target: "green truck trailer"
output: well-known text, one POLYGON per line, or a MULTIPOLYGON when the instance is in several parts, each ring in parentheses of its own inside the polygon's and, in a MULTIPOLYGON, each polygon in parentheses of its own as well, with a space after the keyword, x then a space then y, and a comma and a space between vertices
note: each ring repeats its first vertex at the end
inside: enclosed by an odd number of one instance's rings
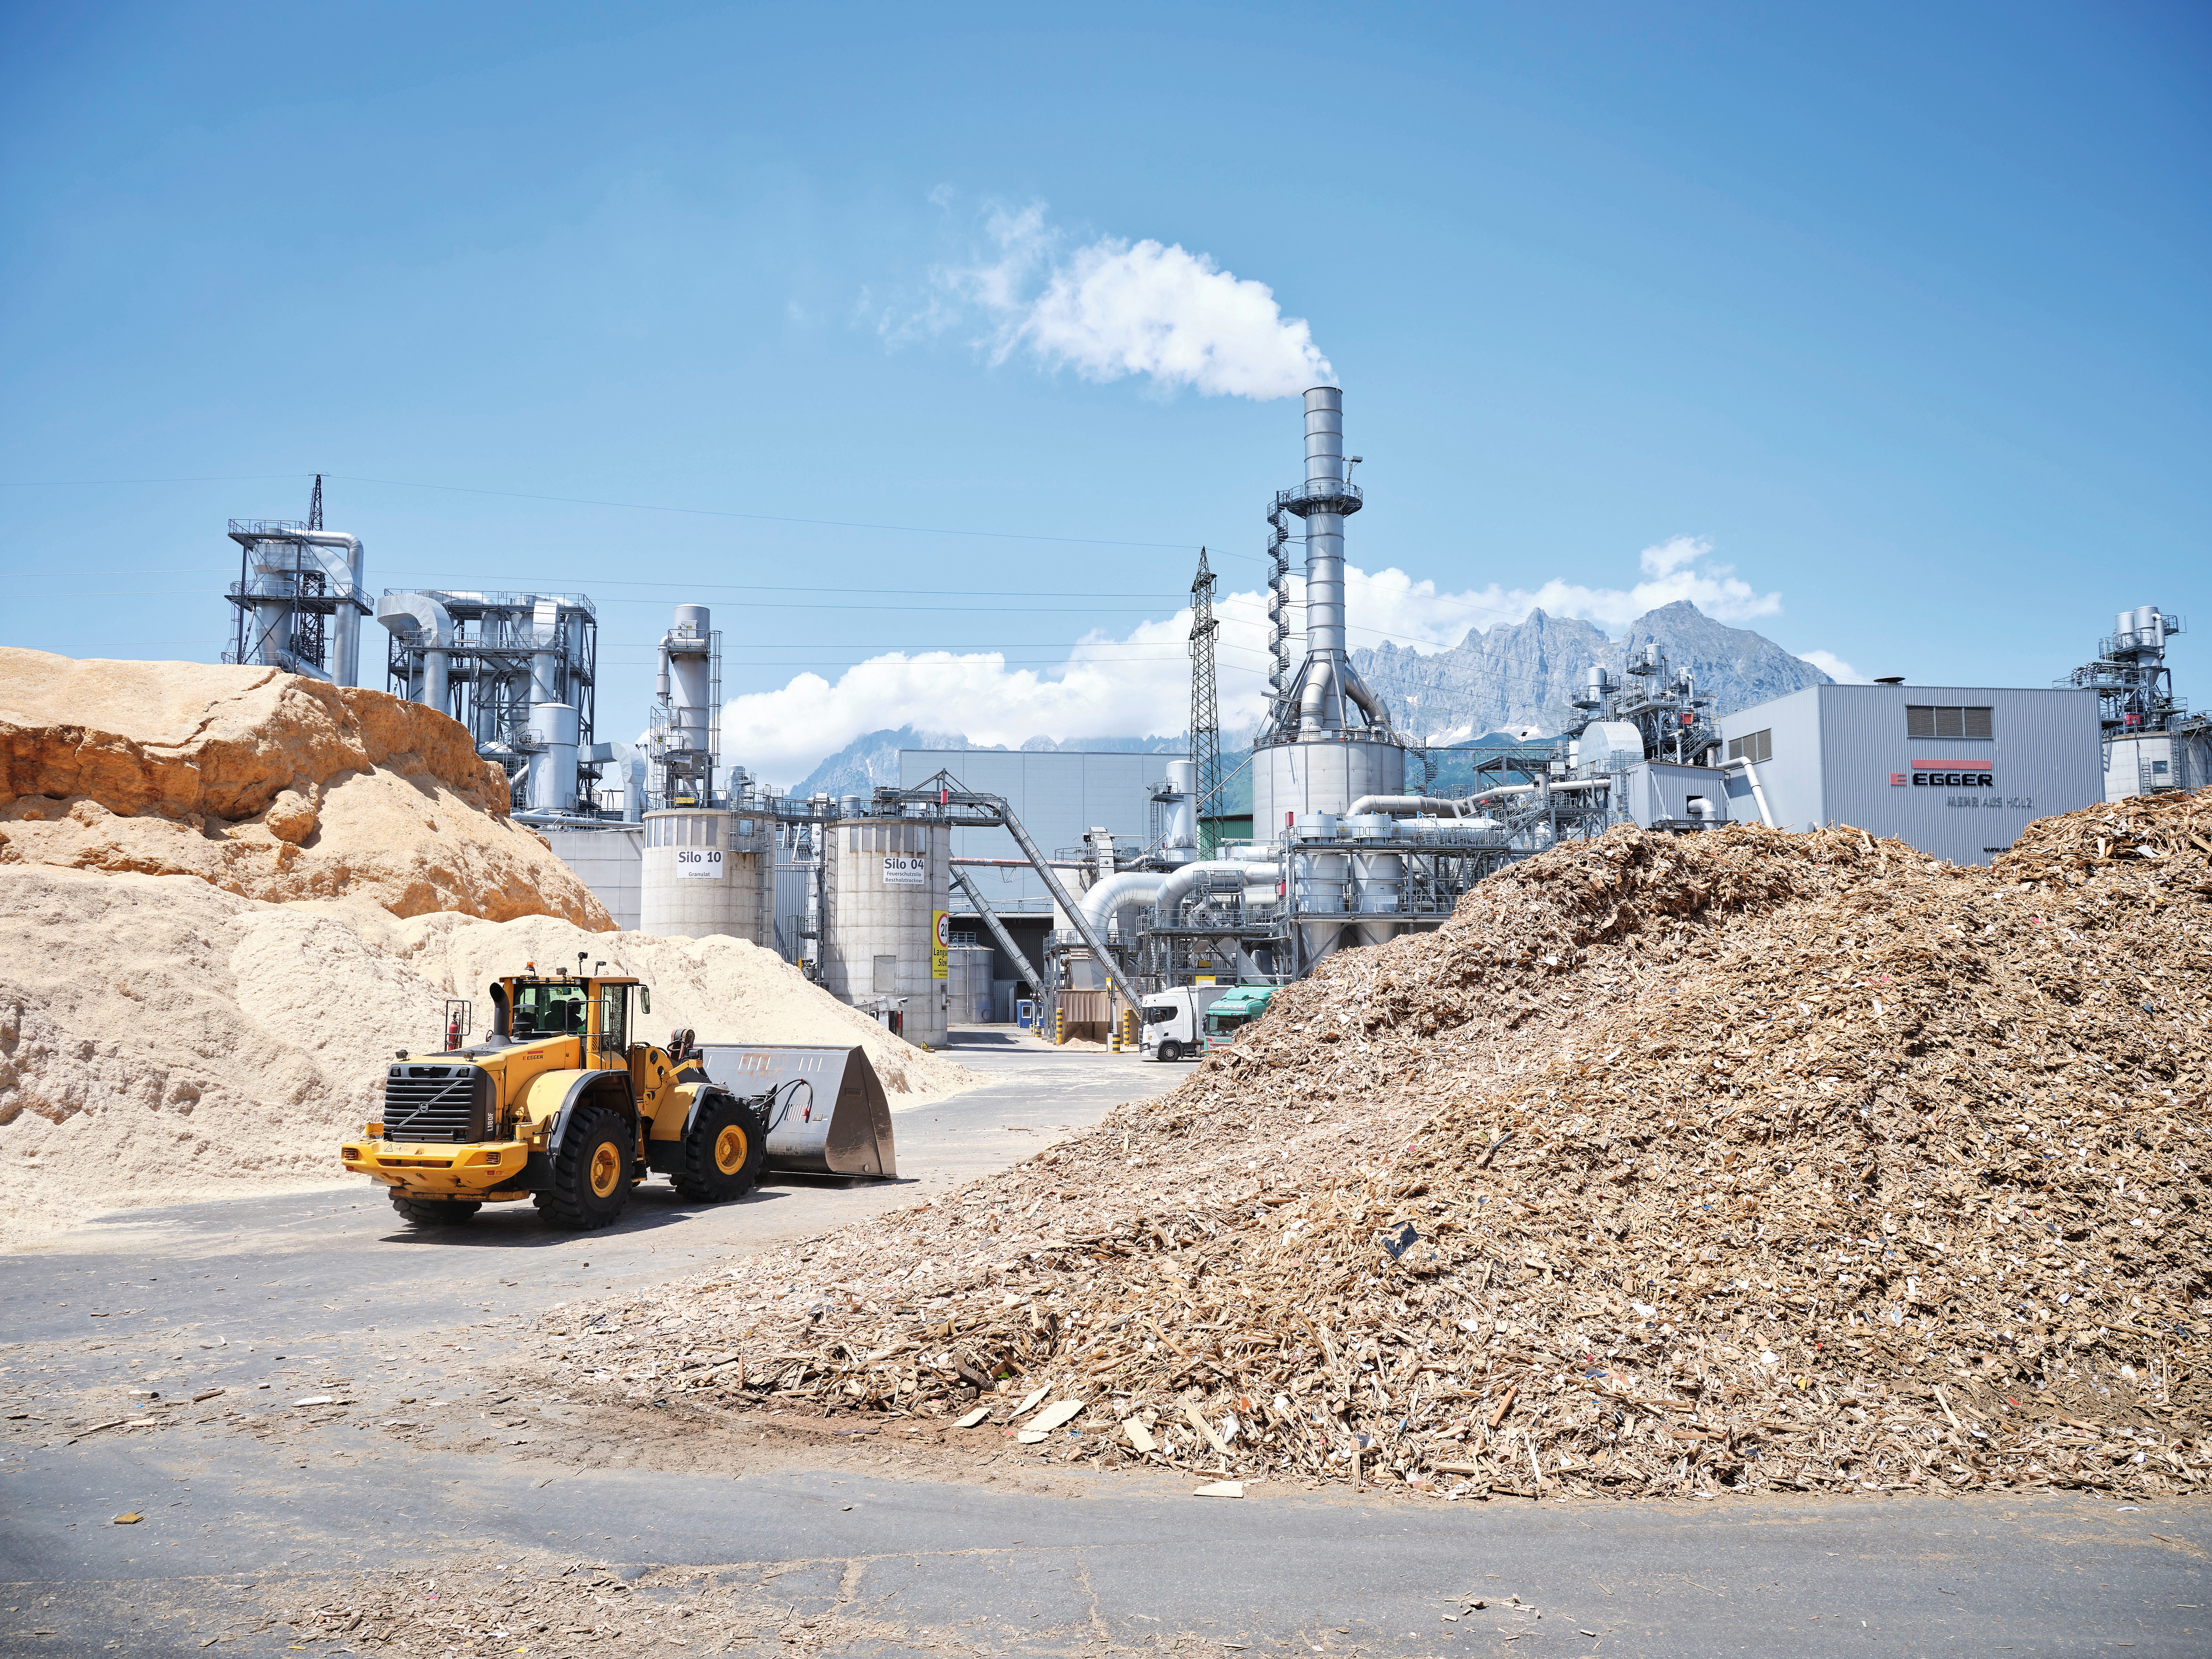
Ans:
POLYGON ((1226 1047, 1234 1041, 1238 1032, 1265 1012, 1279 988, 1267 986, 1234 988, 1208 1006, 1204 1018, 1203 1042, 1207 1050, 1226 1047))

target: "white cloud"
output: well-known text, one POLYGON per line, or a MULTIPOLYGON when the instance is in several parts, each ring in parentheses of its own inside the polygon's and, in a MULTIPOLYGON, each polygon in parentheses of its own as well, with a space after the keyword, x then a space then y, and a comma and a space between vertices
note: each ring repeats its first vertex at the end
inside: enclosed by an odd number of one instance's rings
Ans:
POLYGON ((889 340, 940 332, 979 316, 988 331, 982 343, 995 363, 1024 354, 1051 370, 1066 368, 1094 382, 1144 376, 1164 390, 1189 386, 1202 393, 1266 399, 1291 396, 1336 378, 1304 319, 1285 317, 1270 288, 1219 268, 1210 256, 1150 240, 1133 242, 1109 235, 1070 251, 1038 205, 1017 213, 994 211, 987 223, 994 253, 979 263, 938 270, 935 294, 917 316, 880 316, 878 325, 889 340))
MULTIPOLYGON (((726 704, 722 726, 725 754, 772 783, 793 784, 825 757, 867 732, 906 725, 965 733, 972 742, 1016 746, 1026 739, 1176 735, 1188 721, 1187 647, 1191 613, 1186 608, 1112 639, 1099 633, 1057 663, 1039 667, 1009 663, 1003 653, 889 653, 848 669, 835 682, 805 673, 777 690, 740 696, 726 704)), ((1556 577, 1536 586, 1448 591, 1397 569, 1346 568, 1349 643, 1358 648, 1389 641, 1426 653, 1450 647, 1473 630, 1522 622, 1536 608, 1616 630, 1656 606, 1686 598, 1715 620, 1736 623, 1779 612, 1779 593, 1759 593, 1725 565, 1710 563, 1705 543, 1678 538, 1644 550, 1638 563, 1650 579, 1626 588, 1587 586, 1556 577)), ((1233 735, 1250 731, 1266 711, 1267 659, 1265 590, 1242 590, 1217 597, 1218 683, 1222 728, 1233 735)), ((1805 654, 1839 680, 1858 677, 1826 653, 1805 654)), ((1292 578, 1293 623, 1302 618, 1303 580, 1292 578)), ((1292 662, 1303 649, 1299 634, 1291 634, 1292 662)))
POLYGON ((1837 683, 1847 684, 1866 684, 1873 683, 1869 678, 1863 675, 1850 665, 1833 653, 1825 650, 1814 650, 1798 653, 1802 659, 1810 663, 1827 674, 1837 683))
POLYGON ((1711 552, 1711 544, 1703 538, 1677 536, 1663 543, 1645 548, 1639 556, 1639 567, 1649 576, 1662 578, 1711 552))
POLYGON ((1370 575, 1347 566, 1347 614, 1356 624, 1351 635, 1353 646, 1377 644, 1376 632, 1417 650, 1437 650, 1456 645, 1471 628, 1486 630, 1501 623, 1518 623, 1538 608, 1556 617, 1578 617, 1612 632, 1660 605, 1687 599, 1710 617, 1732 625, 1776 614, 1783 608, 1779 592, 1759 592, 1734 574, 1734 567, 1710 561, 1711 545, 1701 538, 1675 538, 1642 550, 1638 565, 1650 579, 1625 588, 1589 586, 1554 577, 1534 587, 1492 584, 1480 589, 1441 593, 1432 581, 1416 581, 1392 568, 1370 575))

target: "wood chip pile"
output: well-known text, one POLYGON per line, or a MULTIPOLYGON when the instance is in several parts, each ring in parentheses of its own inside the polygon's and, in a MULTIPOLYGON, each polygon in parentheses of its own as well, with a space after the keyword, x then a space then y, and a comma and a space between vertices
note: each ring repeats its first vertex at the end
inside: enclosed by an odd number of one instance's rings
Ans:
POLYGON ((609 1395, 838 1414, 966 1415, 1018 1431, 1058 1401, 1082 1407, 1036 1448, 1042 1455, 1164 1463, 1211 1477, 1386 1480, 1443 1494, 1680 1496, 1688 1492, 2059 1486, 2141 1495, 2198 1490, 2212 1478, 2208 1421, 2207 1071, 2212 1003, 2212 793, 2149 799, 2039 822, 1992 870, 1950 866, 1848 828, 1802 835, 1744 827, 1683 838, 1623 830, 1528 860, 1480 884, 1441 931, 1337 955, 1169 1095, 1119 1109, 1099 1128, 940 1200, 645 1296, 561 1310, 547 1347, 609 1395))

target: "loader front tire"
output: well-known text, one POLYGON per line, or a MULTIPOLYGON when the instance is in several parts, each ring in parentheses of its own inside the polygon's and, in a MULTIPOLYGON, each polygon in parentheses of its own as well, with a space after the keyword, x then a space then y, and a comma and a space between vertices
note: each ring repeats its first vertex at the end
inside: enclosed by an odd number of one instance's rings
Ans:
POLYGON ((623 1114, 601 1105, 578 1109, 569 1123, 560 1151, 553 1157, 549 1186, 533 1194, 533 1204, 545 1218, 556 1226, 576 1231, 595 1230, 617 1219, 625 1205, 630 1190, 634 1131, 623 1114))
POLYGON ((764 1139, 758 1120, 749 1108, 729 1096, 720 1094, 702 1107, 683 1143, 682 1161, 671 1180, 679 1194, 697 1202, 725 1202, 742 1196, 758 1184, 765 1155, 764 1139))
POLYGON ((416 1198, 394 1192, 390 1194, 390 1202, 398 1215, 416 1227, 453 1226, 471 1220, 482 1206, 478 1201, 416 1198))

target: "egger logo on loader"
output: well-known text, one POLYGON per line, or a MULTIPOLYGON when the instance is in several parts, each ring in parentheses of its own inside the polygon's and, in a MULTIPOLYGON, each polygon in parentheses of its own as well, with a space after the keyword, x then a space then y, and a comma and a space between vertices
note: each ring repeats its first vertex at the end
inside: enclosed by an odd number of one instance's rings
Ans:
POLYGON ((629 1040, 633 1014, 650 1014, 650 991, 635 978, 583 975, 580 957, 577 974, 525 972, 493 985, 494 1030, 477 1045, 465 1047, 465 1011, 448 1015, 445 1051, 416 1057, 402 1049, 387 1070, 381 1116, 342 1149, 343 1166, 386 1185, 396 1211, 418 1225, 466 1221, 485 1203, 528 1199, 554 1224, 585 1231, 611 1223, 649 1172, 664 1172, 686 1197, 710 1202, 738 1198, 758 1182, 765 1153, 769 1096, 742 1098, 709 1081, 684 1031, 670 1049, 629 1040))

